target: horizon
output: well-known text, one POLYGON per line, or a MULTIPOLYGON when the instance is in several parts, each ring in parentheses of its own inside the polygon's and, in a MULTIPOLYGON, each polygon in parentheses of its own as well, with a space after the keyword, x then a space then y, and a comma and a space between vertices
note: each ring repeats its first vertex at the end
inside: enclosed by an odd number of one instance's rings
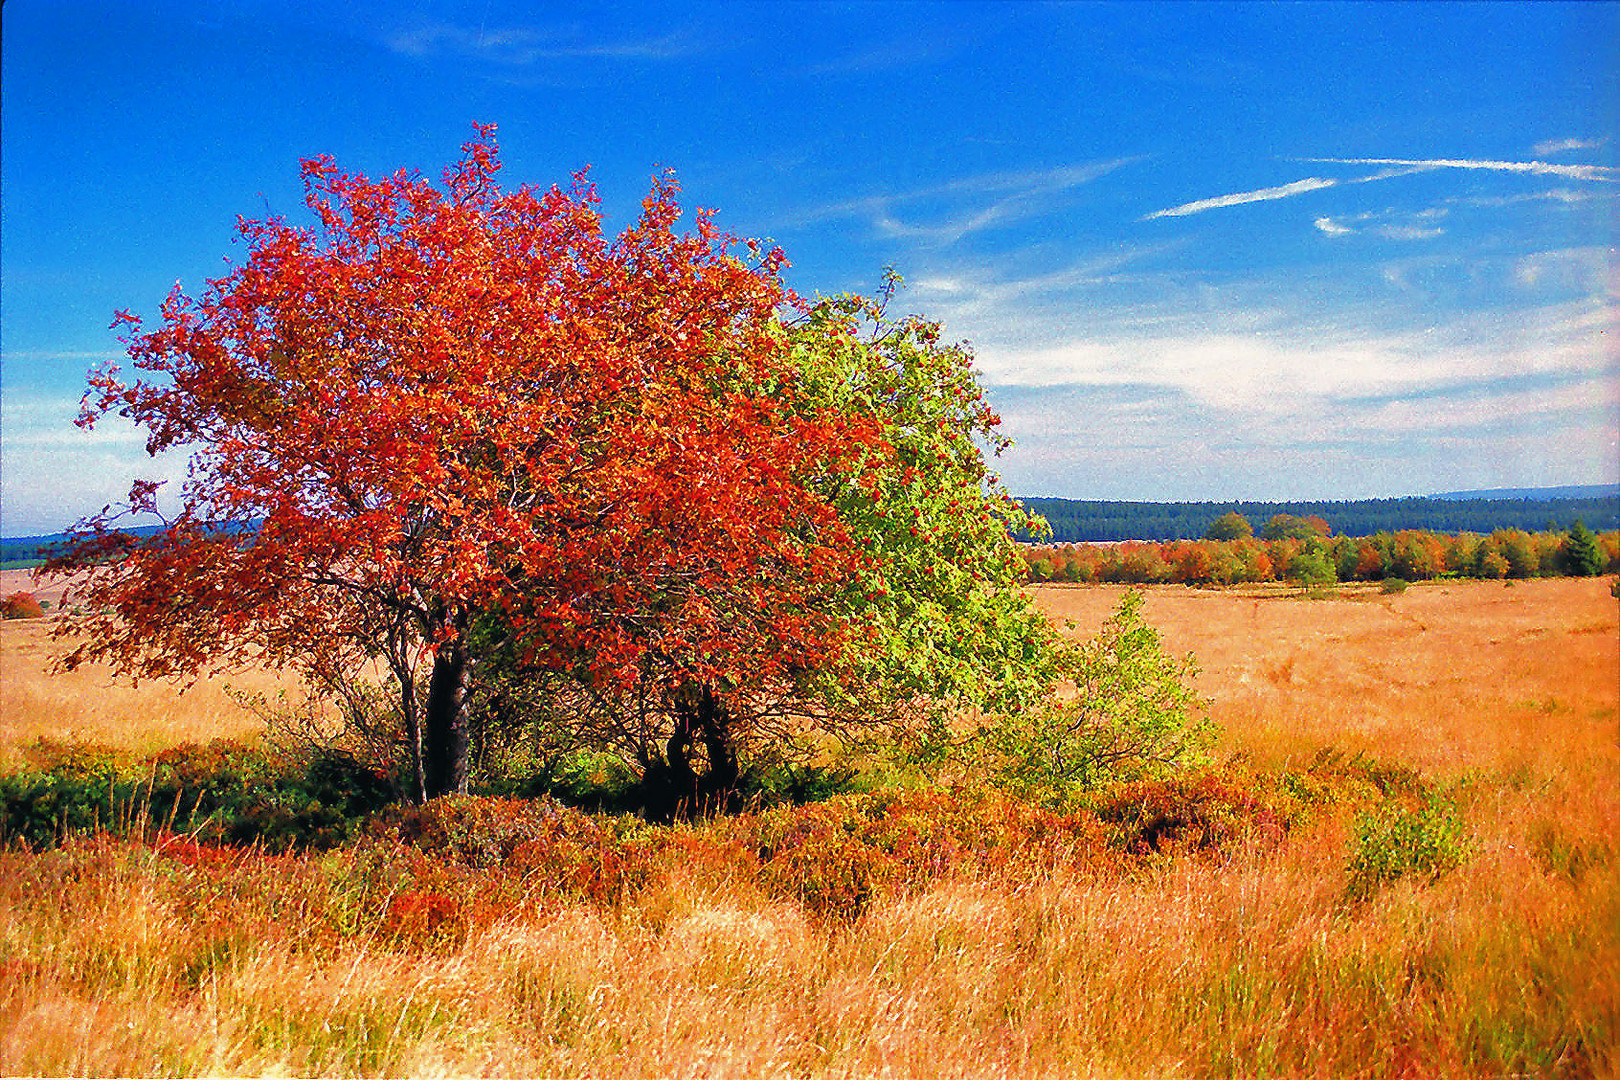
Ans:
MULTIPOLYGON (((1388 496, 1365 499, 1304 499, 1282 500, 1223 499, 1211 500, 1101 500, 1069 499, 1063 496, 1015 494, 1014 498, 1021 502, 1054 500, 1082 503, 1093 502, 1116 505, 1167 506, 1206 506, 1212 509, 1229 508, 1240 512, 1244 506, 1309 508, 1314 507, 1352 506, 1370 503, 1419 501, 1443 502, 1458 501, 1507 502, 1517 501, 1540 502, 1583 501, 1598 499, 1620 499, 1620 484, 1566 485, 1537 489, 1487 489, 1388 496)), ((0 534, 0 543, 56 540, 72 532, 72 526, 48 532, 27 534, 0 534)), ((136 533, 163 528, 160 524, 132 524, 126 527, 136 533)), ((1600 523, 1596 531, 1607 531, 1600 523)))
POLYGON ((1611 346, 1620 288, 1614 265, 1620 4, 1505 3, 1488 5, 978 4, 559 6, 416 4, 55 4, 10 0, 0 37, 0 537, 47 536, 124 497, 135 477, 184 478, 184 458, 146 459, 142 434, 106 421, 87 434, 73 426, 86 369, 123 355, 108 325, 119 307, 151 316, 177 279, 193 295, 241 249, 231 243, 236 217, 303 219, 298 160, 322 154, 369 176, 404 168, 436 178, 481 121, 498 124, 505 186, 562 184, 589 165, 611 235, 627 225, 660 168, 677 170, 684 208, 716 207, 721 228, 782 244, 790 286, 805 294, 876 290, 887 265, 908 279, 894 306, 944 321, 946 338, 967 340, 1014 449, 991 467, 1022 497, 1145 502, 1307 502, 1620 483, 1620 351, 1611 346))

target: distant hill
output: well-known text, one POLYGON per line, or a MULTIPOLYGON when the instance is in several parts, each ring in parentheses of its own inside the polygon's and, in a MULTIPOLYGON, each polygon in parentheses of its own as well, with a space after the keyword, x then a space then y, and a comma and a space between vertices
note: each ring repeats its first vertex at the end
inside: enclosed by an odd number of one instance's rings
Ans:
POLYGON ((1620 528, 1620 493, 1599 497, 1573 498, 1489 498, 1476 496, 1465 499, 1431 497, 1329 502, 1237 502, 1163 503, 1074 500, 1036 497, 1019 500, 1048 521, 1056 542, 1195 539, 1202 537, 1216 517, 1233 510, 1245 516, 1257 531, 1275 514, 1322 517, 1337 535, 1366 536, 1405 529, 1423 529, 1450 534, 1463 532, 1486 533, 1503 527, 1535 531, 1568 529, 1577 518, 1598 532, 1620 528))
POLYGON ((1532 488, 1503 488, 1448 492, 1429 495, 1428 498, 1449 501, 1466 501, 1481 500, 1496 501, 1509 500, 1610 499, 1620 498, 1620 484, 1532 488))
MULTIPOLYGON (((39 565, 49 558, 53 548, 66 540, 67 533, 50 534, 0 539, 0 568, 9 569, 39 565)), ((125 531, 137 536, 148 536, 157 532, 163 527, 155 525, 129 528, 125 531)))

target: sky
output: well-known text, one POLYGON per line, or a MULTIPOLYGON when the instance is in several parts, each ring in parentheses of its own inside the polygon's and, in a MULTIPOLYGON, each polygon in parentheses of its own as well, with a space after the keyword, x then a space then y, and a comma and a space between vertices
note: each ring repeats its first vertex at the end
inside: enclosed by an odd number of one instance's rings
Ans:
POLYGON ((142 434, 114 419, 84 433, 73 425, 87 370, 122 354, 110 319, 122 307, 151 318, 176 281, 192 294, 228 271, 237 217, 303 219, 299 159, 324 154, 368 176, 406 167, 436 178, 480 122, 497 124, 505 184, 561 185, 588 166, 613 232, 630 223, 657 172, 675 169, 686 206, 716 208, 722 228, 782 245, 801 295, 874 290, 890 265, 908 282, 895 307, 943 321, 946 337, 972 343, 981 377, 1015 444, 996 467, 1015 495, 1128 500, 1339 499, 1620 481, 1620 276, 1614 250, 1620 206, 1620 4, 837 3, 559 4, 5 0, 0 34, 0 535, 55 532, 125 496, 134 477, 183 479, 183 454, 147 459, 142 434))

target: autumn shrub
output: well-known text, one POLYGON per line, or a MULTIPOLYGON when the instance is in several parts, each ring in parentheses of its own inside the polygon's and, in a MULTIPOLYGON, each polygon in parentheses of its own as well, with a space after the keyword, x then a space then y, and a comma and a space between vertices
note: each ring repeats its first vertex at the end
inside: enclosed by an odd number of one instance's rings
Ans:
POLYGON ((31 592, 19 591, 0 599, 0 617, 7 620, 39 618, 45 614, 43 605, 31 592))
POLYGON ((339 752, 319 752, 298 759, 275 755, 263 747, 227 740, 181 744, 142 760, 96 746, 40 740, 25 749, 26 768, 0 778, 0 824, 6 840, 37 848, 56 844, 69 834, 108 829, 121 833, 165 829, 191 833, 210 841, 260 844, 272 850, 339 845, 355 836, 362 820, 394 798, 390 785, 381 777, 339 752))
POLYGON ((465 941, 468 928, 461 905, 455 897, 441 893, 428 891, 410 891, 390 898, 378 928, 381 935, 398 943, 416 947, 457 946, 465 941))
POLYGON ((1409 587, 1409 582, 1399 577, 1388 577, 1383 580, 1380 591, 1387 595, 1404 593, 1409 587))
POLYGON ((1358 815, 1349 863, 1346 895, 1353 899, 1365 899, 1383 886, 1409 876, 1431 881, 1463 864, 1471 849, 1470 837, 1453 801, 1438 793, 1419 801, 1393 800, 1374 810, 1358 815))
POLYGON ((421 806, 397 806, 373 819, 369 835, 399 842, 431 857, 475 869, 503 868, 535 882, 538 891, 603 902, 613 901, 625 891, 644 883, 651 874, 653 849, 646 824, 628 816, 608 817, 571 809, 549 798, 529 800, 496 799, 471 796, 446 796, 421 806))
POLYGON ((1281 841, 1301 815, 1301 803, 1286 789, 1240 772, 1211 770, 1198 773, 1130 783, 1104 790, 1091 802, 1096 817, 1108 827, 1111 842, 1129 854, 1140 855, 1197 852, 1224 855, 1241 842, 1271 845, 1281 841))

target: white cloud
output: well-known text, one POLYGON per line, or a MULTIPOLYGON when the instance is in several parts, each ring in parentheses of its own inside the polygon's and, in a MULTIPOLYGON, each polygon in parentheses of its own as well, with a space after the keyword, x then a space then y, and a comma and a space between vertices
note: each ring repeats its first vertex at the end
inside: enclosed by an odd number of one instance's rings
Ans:
POLYGON ((600 42, 581 40, 575 35, 518 28, 476 29, 442 23, 432 23, 388 35, 385 40, 393 51, 415 57, 426 57, 445 53, 475 57, 510 66, 523 66, 540 60, 579 59, 673 60, 688 56, 700 50, 682 36, 674 34, 644 39, 600 42))
POLYGON ((1284 319, 1259 332, 1163 325, 1143 334, 1101 333, 1043 345, 980 349, 980 365, 1015 446, 1000 468, 1015 492, 1085 498, 1369 497, 1445 489, 1444 479, 1488 473, 1508 486, 1533 482, 1583 482, 1613 478, 1620 412, 1620 363, 1603 345, 1620 327, 1620 305, 1578 302, 1409 333, 1358 333, 1315 324, 1307 316, 1284 319))
POLYGON ((1466 159, 1426 159, 1422 160, 1362 158, 1301 158, 1303 162, 1320 164, 1385 165, 1409 167, 1421 169, 1458 169, 1496 171, 1538 175, 1553 175, 1574 179, 1607 182, 1620 182, 1620 170, 1613 167, 1592 165, 1565 165, 1538 161, 1522 162, 1466 159))
POLYGON ((1575 150, 1586 150, 1599 148, 1607 141, 1602 139, 1592 139, 1567 138, 1555 140, 1549 140, 1537 143, 1532 149, 1532 153, 1539 156, 1575 150))
POLYGON ((1339 224, 1329 217, 1323 216, 1315 219, 1313 223, 1318 230, 1331 237, 1340 237, 1354 234, 1356 230, 1352 228, 1339 224))
POLYGON ((1129 157, 1043 169, 980 174, 905 192, 887 193, 834 203, 788 219, 777 227, 800 228, 823 221, 866 217, 882 237, 906 237, 936 244, 952 243, 975 232, 1050 212, 1054 198, 1137 161, 1140 157, 1129 157), (952 207, 937 224, 916 224, 900 219, 899 208, 930 202, 948 204, 952 207))
MULTIPOLYGON (((1314 164, 1377 165, 1392 166, 1371 175, 1346 179, 1323 177, 1310 177, 1283 185, 1198 200, 1145 215, 1141 220, 1192 215, 1209 210, 1260 201, 1283 199, 1344 184, 1362 184, 1439 169, 1465 169, 1559 176, 1571 179, 1605 182, 1620 182, 1620 170, 1610 166, 1459 159, 1301 158, 1296 160, 1314 164)), ((1401 235, 1389 238, 1414 239, 1403 230, 1401 235)))
POLYGON ((1488 208, 1498 208, 1522 203, 1543 201, 1570 204, 1589 202, 1596 198, 1607 197, 1590 191, 1568 188, 1557 188, 1544 191, 1492 197, 1480 196, 1458 197, 1447 200, 1458 205, 1488 208))
POLYGON ((1404 225, 1386 224, 1373 229, 1377 234, 1387 239, 1400 240, 1418 240, 1435 238, 1444 234, 1444 229, 1437 227, 1427 227, 1408 224, 1404 225))
POLYGON ((1336 179, 1316 177, 1309 177, 1288 184, 1199 200, 1148 214, 1140 220, 1190 215, 1208 210, 1260 201, 1276 200, 1335 186, 1342 182, 1336 179))

